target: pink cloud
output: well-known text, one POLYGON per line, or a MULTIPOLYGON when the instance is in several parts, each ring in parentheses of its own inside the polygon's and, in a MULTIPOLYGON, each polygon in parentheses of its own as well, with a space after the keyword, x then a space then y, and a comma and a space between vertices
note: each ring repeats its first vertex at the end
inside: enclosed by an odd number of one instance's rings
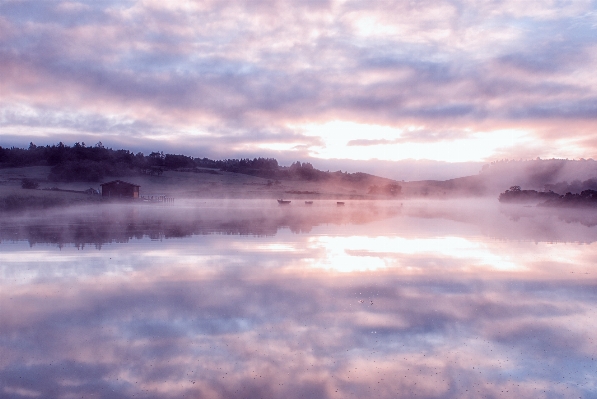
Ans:
MULTIPOLYGON (((584 132, 595 128, 596 85, 586 78, 595 67, 595 42, 589 34, 593 21, 584 13, 589 5, 580 2, 572 6, 520 10, 511 3, 485 4, 474 10, 466 1, 458 6, 452 3, 357 3, 272 1, 241 2, 207 2, 184 9, 174 4, 152 3, 131 3, 124 7, 105 5, 71 7, 64 3, 46 3, 43 16, 27 3, 6 2, 1 10, 5 34, 0 39, 2 46, 2 71, 3 108, 20 104, 57 113, 81 113, 80 121, 90 114, 113 116, 182 135, 191 128, 221 127, 221 131, 240 131, 249 143, 254 130, 278 131, 292 124, 325 122, 335 120, 395 126, 412 124, 425 126, 432 135, 412 138, 416 141, 430 140, 448 130, 456 136, 466 136, 465 129, 528 128, 543 144, 521 151, 538 157, 549 142, 548 125, 579 125, 584 132), (575 28, 562 30, 573 19, 575 28)), ((597 154, 596 147, 576 147, 576 153, 597 154)), ((28 121, 11 120, 11 126, 26 129, 28 121)), ((72 132, 87 133, 83 123, 72 132)), ((122 140, 130 133, 123 129, 122 140)), ((218 151, 215 141, 211 148, 218 151)))

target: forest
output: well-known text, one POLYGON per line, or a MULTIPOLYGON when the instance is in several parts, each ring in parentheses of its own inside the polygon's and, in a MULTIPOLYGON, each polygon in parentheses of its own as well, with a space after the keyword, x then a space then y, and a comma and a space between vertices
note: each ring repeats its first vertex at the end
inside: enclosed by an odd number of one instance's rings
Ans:
POLYGON ((100 142, 92 146, 77 142, 72 147, 61 142, 53 145, 40 146, 30 143, 28 148, 4 148, 0 146, 0 168, 35 166, 52 166, 47 180, 57 182, 68 182, 81 181, 98 182, 107 177, 121 177, 141 174, 160 175, 166 170, 176 170, 201 173, 217 170, 244 174, 271 179, 300 180, 317 181, 329 179, 333 176, 338 176, 347 181, 356 182, 366 179, 368 175, 363 173, 348 173, 323 171, 316 169, 309 163, 296 162, 287 167, 280 166, 277 160, 272 158, 234 159, 215 160, 175 154, 166 154, 156 151, 146 155, 140 152, 134 153, 128 150, 107 148, 100 142))
MULTIPOLYGON (((519 203, 543 201, 537 206, 550 207, 583 207, 588 206, 593 207, 597 206, 597 190, 591 189, 585 189, 578 193, 568 192, 562 195, 550 190, 541 192, 534 190, 524 190, 519 186, 514 186, 499 195, 499 201, 505 203, 519 203)), ((579 187, 586 187, 591 185, 591 183, 595 183, 594 179, 579 183, 579 187)), ((566 183, 562 182, 560 187, 566 187, 566 183)))

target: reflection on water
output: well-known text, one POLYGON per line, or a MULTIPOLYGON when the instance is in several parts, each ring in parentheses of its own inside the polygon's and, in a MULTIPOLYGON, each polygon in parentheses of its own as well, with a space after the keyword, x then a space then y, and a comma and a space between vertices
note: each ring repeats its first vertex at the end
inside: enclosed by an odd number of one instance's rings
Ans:
POLYGON ((165 208, 142 207, 87 209, 2 220, 0 228, 0 397, 211 398, 324 398, 371 397, 476 398, 481 397, 564 398, 597 398, 597 267, 597 227, 576 214, 549 214, 540 209, 504 208, 492 203, 347 203, 343 209, 323 202, 311 208, 296 206, 282 208, 259 202, 232 201, 165 208))
POLYGON ((45 243, 65 244, 72 243, 78 246, 93 244, 98 248, 107 243, 121 242, 148 237, 152 239, 178 238, 201 234, 255 235, 260 236, 275 235, 280 228, 288 228, 294 233, 309 232, 315 225, 328 224, 361 224, 398 214, 402 208, 399 203, 393 203, 388 206, 379 207, 373 202, 363 202, 346 208, 338 209, 333 201, 321 201, 316 205, 307 206, 281 207, 275 202, 259 200, 213 201, 194 201, 174 207, 130 203, 107 205, 100 208, 94 207, 80 207, 73 210, 58 210, 23 216, 7 217, 0 221, 0 241, 28 240, 30 244, 45 243))

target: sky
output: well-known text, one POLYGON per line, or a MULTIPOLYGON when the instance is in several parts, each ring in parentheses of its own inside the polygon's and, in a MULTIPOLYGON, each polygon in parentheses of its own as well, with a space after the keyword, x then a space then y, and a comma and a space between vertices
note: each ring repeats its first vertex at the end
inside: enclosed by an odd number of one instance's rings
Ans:
POLYGON ((597 0, 501 0, 399 1, 372 0, 133 1, 4 1, 0 2, 0 146, 86 142, 148 153, 155 150, 208 158, 275 157, 283 164, 298 160, 326 169, 375 171, 397 179, 396 171, 420 168, 423 177, 478 171, 481 164, 500 159, 569 158, 597 158, 597 0))

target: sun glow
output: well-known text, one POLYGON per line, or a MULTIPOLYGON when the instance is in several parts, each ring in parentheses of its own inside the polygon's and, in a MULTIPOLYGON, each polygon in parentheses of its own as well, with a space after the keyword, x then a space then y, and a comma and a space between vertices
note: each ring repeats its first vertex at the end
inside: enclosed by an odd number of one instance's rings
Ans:
POLYGON ((496 153, 532 143, 533 139, 532 134, 524 130, 512 129, 506 129, 483 132, 477 132, 465 130, 455 138, 438 138, 431 140, 424 140, 422 133, 419 139, 417 132, 430 131, 423 126, 417 126, 409 125, 398 128, 379 125, 361 124, 343 121, 334 121, 323 124, 313 124, 297 126, 306 135, 320 137, 324 144, 320 146, 310 146, 310 154, 313 158, 368 160, 374 159, 392 161, 407 159, 430 159, 449 162, 475 162, 487 160, 496 153))

